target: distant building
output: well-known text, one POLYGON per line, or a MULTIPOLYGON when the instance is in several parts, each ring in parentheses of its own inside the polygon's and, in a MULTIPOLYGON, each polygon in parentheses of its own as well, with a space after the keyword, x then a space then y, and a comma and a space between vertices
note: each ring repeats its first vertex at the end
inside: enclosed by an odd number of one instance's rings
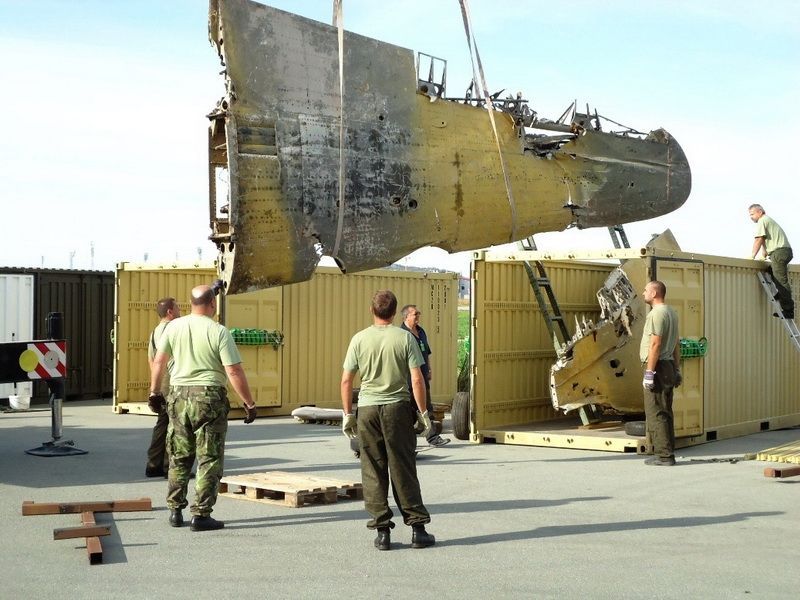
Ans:
POLYGON ((459 286, 458 295, 459 299, 469 299, 470 295, 470 278, 462 275, 459 278, 459 286))

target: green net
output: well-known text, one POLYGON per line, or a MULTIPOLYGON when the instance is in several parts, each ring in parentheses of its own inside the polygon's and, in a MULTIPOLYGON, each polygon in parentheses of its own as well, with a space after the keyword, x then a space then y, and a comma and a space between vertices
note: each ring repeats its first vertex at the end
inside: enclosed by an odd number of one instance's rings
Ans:
POLYGON ((695 358, 705 356, 707 351, 707 339, 703 337, 698 340, 683 338, 680 339, 680 354, 681 358, 695 358))
POLYGON ((240 328, 232 328, 230 331, 237 345, 270 345, 276 348, 283 344, 283 334, 277 331, 273 331, 260 329, 240 328))

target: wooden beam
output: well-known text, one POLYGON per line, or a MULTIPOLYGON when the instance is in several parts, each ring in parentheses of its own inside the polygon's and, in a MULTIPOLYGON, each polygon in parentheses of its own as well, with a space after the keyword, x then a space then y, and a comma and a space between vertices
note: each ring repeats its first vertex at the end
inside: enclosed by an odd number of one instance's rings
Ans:
POLYGON ((110 501, 85 502, 43 503, 35 503, 31 501, 22 501, 22 515, 27 516, 34 515, 67 514, 89 512, 117 512, 148 511, 152 510, 152 502, 150 498, 139 498, 141 499, 110 501))
POLYGON ((60 540, 84 537, 93 537, 110 535, 110 526, 101 525, 87 526, 83 525, 78 527, 58 528, 53 530, 53 540, 60 540))
POLYGON ((792 467, 788 467, 776 468, 768 467, 764 469, 764 476, 767 477, 782 478, 796 476, 800 475, 800 466, 794 466, 792 467))
MULTIPOLYGON (((86 537, 86 546, 90 564, 101 564, 103 561, 102 547, 100 538, 97 536, 86 537)), ((94 513, 89 511, 81 512, 81 521, 84 526, 95 526, 96 524, 94 513)))

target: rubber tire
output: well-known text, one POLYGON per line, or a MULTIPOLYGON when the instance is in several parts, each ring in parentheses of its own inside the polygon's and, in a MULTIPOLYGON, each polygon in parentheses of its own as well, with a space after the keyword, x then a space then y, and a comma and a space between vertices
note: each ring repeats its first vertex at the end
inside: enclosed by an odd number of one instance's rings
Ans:
POLYGON ((637 437, 646 437, 646 421, 629 421, 624 423, 624 427, 625 433, 630 436, 637 437))
POLYGON ((456 392, 451 409, 452 424, 455 437, 460 440, 468 440, 470 435, 470 421, 469 417, 470 395, 468 392, 456 392))

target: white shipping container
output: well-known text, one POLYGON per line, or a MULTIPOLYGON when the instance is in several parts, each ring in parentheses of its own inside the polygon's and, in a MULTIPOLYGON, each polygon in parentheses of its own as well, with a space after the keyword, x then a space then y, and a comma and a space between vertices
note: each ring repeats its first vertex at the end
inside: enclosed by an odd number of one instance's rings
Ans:
MULTIPOLYGON (((27 341, 33 339, 34 300, 34 276, 22 274, 0 274, 0 342, 27 341)), ((32 382, 24 383, 0 383, 0 398, 7 398, 13 394, 22 398, 30 398, 32 394, 32 382)))

